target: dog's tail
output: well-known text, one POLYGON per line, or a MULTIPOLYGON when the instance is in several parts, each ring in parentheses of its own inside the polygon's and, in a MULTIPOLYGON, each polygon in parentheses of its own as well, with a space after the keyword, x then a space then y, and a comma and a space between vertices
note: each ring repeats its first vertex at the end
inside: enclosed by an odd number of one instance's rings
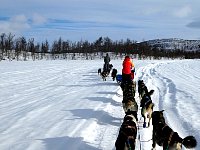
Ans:
POLYGON ((194 136, 189 136, 185 137, 182 141, 182 144, 187 148, 195 148, 197 144, 197 142, 194 136))
POLYGON ((154 91, 155 90, 150 90, 148 93, 149 96, 153 95, 154 91))

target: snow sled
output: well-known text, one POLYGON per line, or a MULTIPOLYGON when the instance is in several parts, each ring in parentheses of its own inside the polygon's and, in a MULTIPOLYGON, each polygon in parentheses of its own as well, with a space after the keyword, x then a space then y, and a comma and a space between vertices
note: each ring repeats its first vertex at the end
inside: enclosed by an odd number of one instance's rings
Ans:
POLYGON ((116 76, 116 80, 118 84, 121 84, 122 80, 122 75, 121 74, 117 74, 116 76))

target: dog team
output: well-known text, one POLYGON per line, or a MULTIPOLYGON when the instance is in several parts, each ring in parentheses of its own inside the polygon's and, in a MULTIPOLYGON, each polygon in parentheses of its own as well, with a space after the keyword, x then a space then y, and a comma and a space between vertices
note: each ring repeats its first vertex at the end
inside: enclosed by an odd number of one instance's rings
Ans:
POLYGON ((111 75, 113 79, 113 82, 115 80, 117 73, 117 69, 113 68, 113 65, 108 63, 110 63, 110 58, 108 54, 108 52, 104 58, 103 72, 100 67, 98 70, 98 75, 102 75, 101 76, 104 82, 105 80, 106 82, 106 77, 108 77, 108 74, 109 76, 111 70, 112 70, 112 74, 111 75))
MULTIPOLYGON (((143 80, 138 80, 138 91, 140 102, 141 111, 141 115, 143 119, 143 128, 150 127, 151 121, 153 126, 152 135, 152 150, 156 150, 156 144, 163 147, 163 150, 182 150, 182 145, 189 149, 192 148, 196 148, 197 142, 194 136, 188 136, 184 138, 181 138, 178 133, 174 131, 170 127, 165 121, 164 114, 163 115, 164 110, 160 111, 153 111, 154 104, 151 98, 154 92, 154 90, 149 91, 143 80)), ((134 66, 130 60, 130 56, 126 56, 123 62, 123 65, 121 81, 116 80, 119 83, 123 93, 123 97, 122 104, 125 115, 123 121, 119 130, 118 136, 115 143, 116 150, 135 150, 135 146, 138 132, 139 128, 138 127, 138 116, 137 118, 138 110, 138 105, 135 99, 136 87, 136 83, 131 76, 131 70, 134 66)), ((103 81, 106 81, 106 78, 109 74, 111 70, 112 70, 111 76, 114 82, 117 76, 117 69, 112 69, 113 65, 109 66, 110 58, 107 58, 107 64, 104 57, 105 66, 107 65, 107 69, 104 68, 104 70, 102 73, 100 68, 97 73, 102 76, 103 81)), ((106 57, 110 57, 107 54, 106 57)))
MULTIPOLYGON (((143 126, 144 128, 149 127, 151 122, 152 122, 153 129, 152 134, 152 150, 156 150, 156 144, 163 147, 163 150, 180 150, 182 149, 182 145, 189 149, 190 148, 195 148, 197 144, 197 142, 194 136, 188 136, 184 138, 181 138, 177 132, 173 131, 165 121, 164 114, 163 115, 164 110, 160 111, 153 111, 154 104, 152 101, 151 96, 154 92, 154 90, 148 90, 146 85, 144 84, 143 80, 139 80, 138 83, 138 90, 140 102, 141 111, 141 115, 143 118, 143 122, 144 120, 143 126)), ((137 123, 138 121, 137 112, 138 114, 138 107, 137 103, 134 98, 135 92, 136 83, 134 82, 130 82, 129 84, 125 84, 123 90, 122 88, 123 94, 123 99, 122 104, 125 114, 122 125, 121 125, 117 139, 115 143, 116 150, 135 150, 135 145, 139 128, 137 123)))

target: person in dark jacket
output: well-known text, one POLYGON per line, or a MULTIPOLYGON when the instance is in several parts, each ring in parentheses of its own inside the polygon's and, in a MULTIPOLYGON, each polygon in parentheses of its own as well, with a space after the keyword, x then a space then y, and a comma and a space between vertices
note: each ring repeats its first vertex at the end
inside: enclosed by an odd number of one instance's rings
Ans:
POLYGON ((108 72, 109 68, 110 58, 108 54, 108 52, 104 58, 104 67, 103 68, 105 69, 102 69, 106 72, 108 72))

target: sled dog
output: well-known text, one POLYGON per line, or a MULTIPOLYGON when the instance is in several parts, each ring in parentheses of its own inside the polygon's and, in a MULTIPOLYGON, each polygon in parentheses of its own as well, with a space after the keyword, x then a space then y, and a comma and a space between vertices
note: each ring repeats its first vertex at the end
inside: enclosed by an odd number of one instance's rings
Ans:
POLYGON ((125 115, 122 125, 121 125, 117 139, 115 143, 116 150, 135 150, 135 144, 137 133, 137 124, 136 117, 133 115, 125 115))
POLYGON ((114 81, 115 81, 117 73, 117 69, 113 68, 112 71, 111 75, 113 80, 114 81))
POLYGON ((102 73, 101 71, 101 76, 104 82, 105 81, 106 81, 107 74, 104 70, 102 73))
POLYGON ((153 129, 152 138, 153 142, 152 146, 153 148, 151 149, 155 150, 156 146, 157 143, 159 146, 163 146, 163 150, 181 150, 183 145, 187 148, 195 148, 197 144, 197 142, 194 136, 188 136, 184 138, 181 138, 178 134, 178 133, 174 131, 166 124, 165 119, 163 115, 163 112, 164 110, 160 111, 154 111, 152 114, 152 121, 153 129))
POLYGON ((144 122, 143 126, 145 129, 147 123, 148 125, 147 127, 151 126, 150 125, 151 118, 153 110, 154 104, 151 99, 151 96, 154 92, 154 90, 151 90, 151 91, 144 95, 142 98, 140 105, 141 108, 142 106, 141 113, 142 117, 144 118, 144 122))

